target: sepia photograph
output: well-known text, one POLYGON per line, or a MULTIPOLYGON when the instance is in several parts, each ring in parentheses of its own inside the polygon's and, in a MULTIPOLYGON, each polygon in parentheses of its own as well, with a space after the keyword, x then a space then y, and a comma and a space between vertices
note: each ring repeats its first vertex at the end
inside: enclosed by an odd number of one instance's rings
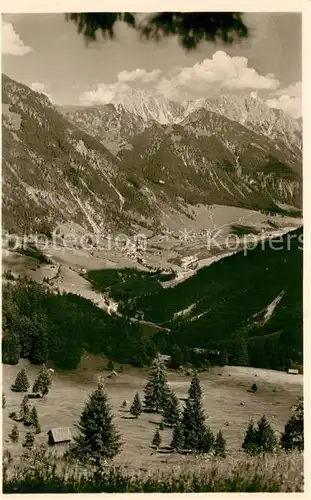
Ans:
POLYGON ((2 477, 4 494, 121 493, 157 493, 304 492, 303 201, 303 12, 166 11, 152 12, 67 12, 64 4, 64 12, 27 12, 2 13, 2 178, 2 477))

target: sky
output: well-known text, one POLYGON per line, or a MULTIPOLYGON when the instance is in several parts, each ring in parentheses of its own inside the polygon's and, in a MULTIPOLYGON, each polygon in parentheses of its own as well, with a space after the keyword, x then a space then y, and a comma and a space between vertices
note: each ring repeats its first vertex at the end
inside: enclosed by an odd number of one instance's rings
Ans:
POLYGON ((121 24, 117 28, 115 41, 100 41, 86 45, 82 35, 78 35, 75 25, 66 21, 63 14, 6 14, 2 16, 2 72, 40 92, 46 93, 55 105, 93 105, 110 102, 118 92, 129 93, 136 89, 144 89, 154 93, 159 93, 170 99, 182 100, 217 96, 221 93, 242 92, 264 99, 269 106, 278 108, 295 117, 301 116, 301 80, 302 76, 301 45, 301 15, 297 13, 246 13, 243 18, 250 31, 250 37, 233 46, 210 42, 201 44, 197 50, 188 53, 178 43, 177 39, 169 39, 157 44, 151 41, 141 41, 135 31, 121 24))

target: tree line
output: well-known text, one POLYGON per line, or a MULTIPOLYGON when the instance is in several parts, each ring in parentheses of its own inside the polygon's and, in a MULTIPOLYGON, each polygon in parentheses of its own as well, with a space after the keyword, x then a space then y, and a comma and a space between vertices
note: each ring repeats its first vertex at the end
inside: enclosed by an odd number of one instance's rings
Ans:
POLYGON ((15 364, 22 358, 29 359, 31 363, 40 365, 50 360, 57 366, 64 369, 74 369, 79 363, 83 351, 107 356, 111 360, 139 367, 149 366, 157 352, 170 355, 170 368, 178 369, 183 365, 189 364, 199 368, 207 368, 211 366, 238 365, 277 369, 286 369, 292 367, 294 361, 301 360, 302 353, 298 349, 287 348, 284 339, 285 332, 278 332, 260 336, 247 336, 247 332, 237 337, 220 340, 210 340, 201 350, 192 346, 192 336, 178 335, 179 330, 178 326, 168 334, 162 331, 151 336, 145 335, 141 324, 124 317, 109 315, 88 300, 75 294, 54 292, 45 284, 40 284, 25 278, 20 278, 3 285, 3 324, 2 359, 4 363, 15 364))

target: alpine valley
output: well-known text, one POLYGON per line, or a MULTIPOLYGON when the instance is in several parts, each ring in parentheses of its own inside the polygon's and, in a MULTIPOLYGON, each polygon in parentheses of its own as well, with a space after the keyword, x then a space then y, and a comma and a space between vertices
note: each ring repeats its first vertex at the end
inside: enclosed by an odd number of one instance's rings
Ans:
MULTIPOLYGON (((265 366, 280 368, 290 356, 298 363, 302 361, 302 310, 301 306, 302 252, 298 242, 302 237, 302 123, 279 110, 270 108, 260 98, 236 94, 224 94, 217 98, 182 102, 169 101, 162 96, 140 90, 130 94, 117 94, 109 104, 94 106, 53 106, 47 97, 4 75, 2 79, 2 140, 3 166, 2 170, 3 228, 6 234, 33 235, 22 248, 7 247, 3 259, 6 280, 28 277, 54 291, 62 292, 104 310, 115 337, 95 345, 81 337, 81 346, 76 348, 75 365, 86 342, 90 350, 103 352, 122 362, 137 361, 138 338, 150 343, 151 336, 163 352, 171 353, 172 343, 204 348, 243 337, 266 338, 265 366), (284 244, 288 233, 298 240, 291 248, 282 248, 282 252, 261 251, 260 244, 281 237, 284 244), (39 232, 54 240, 47 250, 34 239, 39 232), (124 338, 123 321, 136 332, 124 338), (244 253, 249 245, 256 250, 244 253), (233 235, 233 245, 227 243, 233 235)), ((139 362, 145 364, 147 345, 139 362)), ((258 347, 255 341, 252 357, 258 347)))

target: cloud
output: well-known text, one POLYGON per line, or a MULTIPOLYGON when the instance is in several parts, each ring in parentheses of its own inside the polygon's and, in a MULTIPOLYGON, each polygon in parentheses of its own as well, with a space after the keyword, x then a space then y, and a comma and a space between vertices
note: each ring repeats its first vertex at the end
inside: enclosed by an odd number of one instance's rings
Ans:
POLYGON ((33 49, 25 44, 20 37, 16 32, 12 24, 4 21, 2 21, 2 54, 5 55, 19 56, 23 56, 33 51, 33 49))
POLYGON ((297 82, 292 84, 288 88, 280 89, 276 92, 270 94, 270 98, 266 100, 266 105, 269 107, 279 109, 295 118, 298 118, 302 116, 302 82, 297 82))
POLYGON ((281 96, 273 99, 268 99, 265 104, 269 107, 279 109, 295 118, 298 118, 302 116, 302 102, 301 98, 293 97, 286 95, 281 96))
POLYGON ((150 71, 143 69, 136 69, 132 71, 120 71, 115 83, 102 83, 98 82, 96 86, 80 95, 79 99, 82 104, 90 105, 98 103, 106 104, 114 101, 119 93, 124 93, 130 96, 131 92, 146 85, 153 93, 163 95, 168 99, 180 101, 188 99, 215 97, 227 92, 242 92, 260 100, 260 95, 264 94, 267 106, 277 108, 292 116, 297 117, 301 116, 301 82, 296 82, 286 88, 280 89, 280 83, 273 72, 263 75, 248 65, 249 61, 246 57, 230 56, 223 51, 216 51, 211 58, 207 58, 188 67, 173 67, 164 78, 160 69, 155 69, 150 71))
POLYGON ((30 86, 31 89, 36 92, 44 94, 47 98, 48 97, 51 102, 53 102, 51 94, 45 91, 46 87, 46 85, 42 82, 33 82, 30 86))
POLYGON ((207 58, 202 61, 197 63, 190 67, 179 68, 175 75, 170 79, 163 79, 157 84, 157 89, 167 95, 167 97, 174 97, 179 98, 182 93, 192 92, 205 93, 209 91, 248 90, 259 90, 266 89, 270 90, 277 89, 280 83, 276 78, 274 74, 261 75, 254 69, 248 67, 248 59, 244 57, 230 56, 223 51, 218 51, 213 54, 211 59, 207 58))
POLYGON ((274 95, 287 95, 290 97, 296 97, 301 98, 302 94, 302 82, 297 82, 290 85, 290 86, 284 89, 281 89, 274 93, 274 95))
POLYGON ((161 73, 161 69, 155 69, 151 71, 148 72, 147 70, 143 69, 135 69, 137 70, 129 71, 131 72, 125 70, 120 72, 118 75, 118 80, 121 82, 129 82, 140 81, 143 83, 148 83, 152 82, 156 80, 160 77, 161 73))
POLYGON ((111 102, 117 93, 122 92, 128 92, 132 88, 127 84, 119 81, 111 84, 99 83, 94 90, 89 90, 80 95, 79 100, 84 105, 100 103, 103 104, 107 104, 111 102))

